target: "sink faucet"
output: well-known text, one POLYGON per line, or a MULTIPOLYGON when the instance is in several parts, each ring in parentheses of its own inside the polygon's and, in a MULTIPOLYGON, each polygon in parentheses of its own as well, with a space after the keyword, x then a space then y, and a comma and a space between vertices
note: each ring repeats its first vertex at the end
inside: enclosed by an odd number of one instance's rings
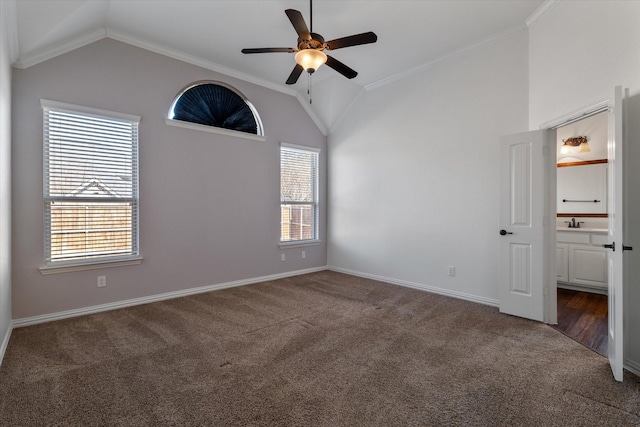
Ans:
POLYGON ((582 222, 576 222, 575 218, 572 218, 571 221, 565 221, 565 223, 568 223, 568 228, 580 228, 580 223, 582 222))
POLYGON ((563 221, 568 224, 568 228, 582 228, 579 226, 585 222, 581 221, 576 221, 575 217, 570 220, 572 221, 563 221))

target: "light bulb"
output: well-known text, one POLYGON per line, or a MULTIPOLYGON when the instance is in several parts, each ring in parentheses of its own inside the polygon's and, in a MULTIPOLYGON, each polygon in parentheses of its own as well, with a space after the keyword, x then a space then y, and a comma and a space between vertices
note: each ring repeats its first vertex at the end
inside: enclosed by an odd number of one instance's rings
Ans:
POLYGON ((579 147, 579 148, 578 152, 580 153, 591 152, 589 144, 586 142, 582 142, 579 147))
POLYGON ((303 67, 303 69, 309 73, 313 73, 323 64, 327 61, 327 56, 322 51, 314 49, 303 49, 296 53, 295 58, 296 63, 303 67))

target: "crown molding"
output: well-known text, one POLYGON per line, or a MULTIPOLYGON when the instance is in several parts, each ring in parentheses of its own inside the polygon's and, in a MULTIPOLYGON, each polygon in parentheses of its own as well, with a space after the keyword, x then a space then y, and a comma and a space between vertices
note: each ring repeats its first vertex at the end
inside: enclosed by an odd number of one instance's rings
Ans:
POLYGON ((24 69, 105 38, 109 38, 181 61, 223 74, 230 77, 234 78, 291 96, 295 97, 325 137, 328 133, 327 127, 322 121, 306 100, 298 91, 239 71, 178 50, 165 47, 131 35, 126 33, 110 29, 101 29, 86 34, 71 41, 49 46, 30 56, 19 58, 13 63, 13 67, 24 69))
POLYGON ((292 96, 296 97, 302 106, 324 136, 327 136, 327 128, 315 112, 308 104, 302 95, 296 90, 259 78, 196 56, 188 54, 178 50, 172 49, 135 37, 125 33, 108 29, 106 36, 109 38, 159 54, 213 71, 272 90, 292 96))
POLYGON ((554 7, 561 1, 559 0, 547 0, 530 15, 525 22, 528 28, 532 27, 540 18, 554 7))
POLYGON ((442 63, 453 59, 467 52, 477 49, 518 32, 526 30, 526 26, 524 24, 511 28, 458 50, 426 63, 400 72, 383 79, 377 81, 364 86, 367 91, 376 89, 407 78, 432 68, 442 63))
POLYGON ((19 58, 12 64, 18 68, 27 68, 52 58, 105 38, 109 38, 175 59, 217 72, 270 89, 293 96, 298 95, 295 90, 279 85, 221 65, 175 49, 171 49, 128 34, 110 29, 99 29, 69 41, 49 46, 30 56, 19 58))
POLYGON ((52 45, 42 49, 31 55, 24 57, 19 57, 13 64, 14 67, 22 69, 28 68, 32 66, 87 45, 102 39, 106 37, 106 29, 99 29, 85 34, 72 40, 52 45))
POLYGON ((235 69, 221 65, 212 61, 206 60, 197 56, 188 54, 179 50, 168 48, 163 46, 131 35, 123 32, 107 29, 106 33, 106 37, 125 43, 156 53, 194 65, 254 84, 263 87, 295 97, 298 93, 294 90, 266 80, 257 78, 253 76, 235 69))

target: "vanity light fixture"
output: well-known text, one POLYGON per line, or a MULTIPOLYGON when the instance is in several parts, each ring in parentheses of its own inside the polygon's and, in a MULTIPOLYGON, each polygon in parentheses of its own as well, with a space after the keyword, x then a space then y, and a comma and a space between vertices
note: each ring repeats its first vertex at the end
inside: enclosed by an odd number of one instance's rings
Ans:
POLYGON ((578 153, 582 153, 591 152, 590 147, 588 143, 588 138, 585 136, 580 136, 564 139, 563 140, 563 145, 560 150, 561 154, 570 154, 572 150, 571 151, 571 147, 579 147, 578 153))

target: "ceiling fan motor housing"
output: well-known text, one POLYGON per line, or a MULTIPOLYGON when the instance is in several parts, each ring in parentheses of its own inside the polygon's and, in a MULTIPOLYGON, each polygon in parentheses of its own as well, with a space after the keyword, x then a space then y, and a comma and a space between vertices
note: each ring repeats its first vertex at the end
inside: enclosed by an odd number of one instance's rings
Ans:
POLYGON ((327 47, 326 46, 324 38, 320 35, 316 33, 310 33, 311 39, 309 40, 298 38, 298 50, 310 49, 323 50, 327 47))

